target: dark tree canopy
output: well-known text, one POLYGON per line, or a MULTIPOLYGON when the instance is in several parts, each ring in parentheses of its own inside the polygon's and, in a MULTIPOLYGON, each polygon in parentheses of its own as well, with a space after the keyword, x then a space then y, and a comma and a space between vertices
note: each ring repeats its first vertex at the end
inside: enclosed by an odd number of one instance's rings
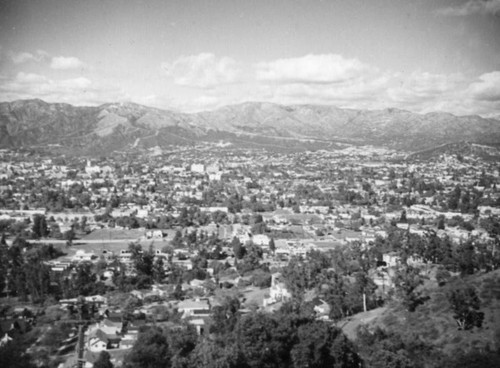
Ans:
POLYGON ((480 311, 480 300, 474 288, 468 285, 466 286, 461 285, 452 289, 449 295, 449 300, 452 306, 454 313, 454 317, 458 325, 459 329, 468 330, 474 327, 481 327, 484 319, 484 313, 480 311))
POLYGON ((93 368, 113 368, 114 366, 111 361, 110 358, 110 354, 106 351, 102 351, 99 355, 98 359, 95 362, 93 368))

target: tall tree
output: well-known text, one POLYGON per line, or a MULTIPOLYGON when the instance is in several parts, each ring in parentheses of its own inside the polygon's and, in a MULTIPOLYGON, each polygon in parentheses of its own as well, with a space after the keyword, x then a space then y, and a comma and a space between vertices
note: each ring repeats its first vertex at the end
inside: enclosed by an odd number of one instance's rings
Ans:
POLYGON ((274 254, 273 255, 275 254, 276 247, 275 243, 274 238, 271 238, 269 243, 269 247, 270 251, 274 254))
POLYGON ((474 273, 477 266, 477 257, 474 244, 474 239, 470 238, 465 241, 461 241, 456 250, 454 257, 455 262, 458 269, 462 275, 470 275, 474 273))
POLYGON ((227 337, 233 330, 236 323, 238 319, 238 312, 240 307, 240 303, 238 298, 234 297, 227 297, 220 306, 215 306, 212 310, 211 318, 212 322, 209 326, 209 332, 216 334, 220 336, 227 337))
POLYGON ((93 270, 93 264, 90 262, 82 262, 77 265, 75 269, 76 272, 73 276, 72 281, 73 293, 76 297, 76 295, 88 296, 94 294, 96 287, 96 283, 97 277, 93 270))
POLYGON ((50 268, 41 260, 37 253, 33 254, 30 254, 23 266, 23 270, 26 282, 26 288, 33 302, 43 302, 50 291, 50 268))
POLYGON ((236 237, 235 236, 232 240, 231 245, 236 259, 242 259, 246 252, 245 247, 242 245, 240 240, 236 237))
MULTIPOLYGON (((354 283, 350 286, 351 295, 357 299, 358 303, 362 303, 363 311, 366 312, 372 298, 377 287, 373 280, 369 277, 367 273, 363 271, 360 271, 355 274, 355 279, 354 283)), ((357 303, 352 303, 355 305, 357 303)))
POLYGON ((98 358, 94 363, 93 368, 113 368, 114 366, 111 361, 110 356, 110 354, 106 351, 101 351, 101 352, 98 357, 98 358))
POLYGON ((237 344, 233 341, 227 344, 209 339, 202 339, 196 346, 190 357, 191 367, 218 368, 248 368, 244 361, 241 353, 238 349, 237 344))
POLYGON ((319 321, 314 321, 300 326, 297 331, 298 342, 293 347, 290 353, 293 366, 297 368, 302 367, 320 368, 325 367, 340 367, 351 368, 360 367, 362 362, 356 351, 354 346, 342 333, 340 329, 319 321))
MULTIPOLYGON (((336 321, 346 316, 350 309, 351 309, 347 301, 347 295, 348 285, 346 285, 342 276, 336 273, 332 273, 330 272, 326 281, 322 286, 323 297, 330 307, 330 311, 329 316, 331 319, 336 321)), ((360 298, 356 298, 356 301, 360 300, 360 298)))
POLYGON ((32 231, 36 239, 37 238, 45 237, 49 234, 49 230, 47 224, 46 219, 44 215, 36 214, 33 218, 33 222, 32 231))
POLYGON ((474 327, 481 327, 484 319, 484 313, 480 311, 480 301, 473 286, 466 285, 466 286, 461 285, 452 289, 449 295, 449 300, 452 306, 454 313, 454 318, 456 321, 459 329, 468 330, 474 327))
POLYGON ((9 264, 10 268, 9 271, 8 282, 9 292, 20 297, 22 299, 26 299, 28 292, 26 286, 26 276, 23 269, 24 261, 22 253, 21 246, 17 244, 13 244, 8 251, 9 264))
POLYGON ((152 276, 154 281, 156 282, 161 283, 165 276, 165 272, 164 265, 163 257, 158 257, 154 262, 152 269, 152 276))
POLYGON ((420 274, 419 269, 411 266, 403 265, 396 273, 393 279, 397 293, 406 309, 411 312, 415 311, 416 307, 425 301, 418 289, 419 286, 423 284, 423 278, 420 274))
POLYGON ((5 288, 7 284, 7 280, 9 265, 8 248, 5 237, 5 235, 3 232, 0 242, 0 293, 2 293, 5 288))
POLYGON ((163 332, 163 330, 157 327, 152 327, 141 333, 140 333, 136 342, 130 352, 127 356, 125 362, 124 367, 129 368, 168 368, 172 367, 172 353, 169 346, 167 338, 163 332))
POLYGON ((135 262, 135 267, 138 273, 144 275, 148 277, 152 277, 153 275, 154 256, 154 252, 152 246, 144 253, 141 249, 139 244, 139 251, 133 256, 134 264, 135 262))
POLYGON ((255 368, 266 367, 285 367, 290 366, 290 351, 292 346, 293 332, 290 327, 286 325, 286 321, 273 318, 273 316, 259 313, 255 313, 243 317, 238 320, 233 335, 237 339, 238 347, 242 354, 247 367, 255 368), (280 326, 280 322, 284 324, 280 326))
POLYGON ((10 341, 0 347, 0 361, 3 367, 16 368, 33 368, 37 366, 30 361, 30 356, 23 350, 21 345, 13 341, 10 341))

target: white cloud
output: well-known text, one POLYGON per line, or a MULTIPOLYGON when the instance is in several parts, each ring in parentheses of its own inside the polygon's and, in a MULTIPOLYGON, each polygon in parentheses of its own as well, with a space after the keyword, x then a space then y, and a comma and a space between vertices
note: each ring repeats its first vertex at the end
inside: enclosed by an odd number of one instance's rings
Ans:
POLYGON ((39 74, 19 72, 15 77, 3 80, 0 89, 0 100, 13 101, 11 100, 38 98, 51 102, 65 102, 80 105, 94 105, 100 103, 124 99, 125 94, 117 89, 104 86, 96 85, 90 80, 83 77, 55 80, 39 74))
MULTIPOLYGON (((161 64, 164 71, 176 85, 198 88, 188 89, 173 86, 167 93, 152 90, 150 95, 138 96, 136 91, 126 93, 119 88, 107 86, 84 77, 64 79, 50 78, 41 74, 21 72, 12 76, 0 76, 0 101, 31 98, 39 98, 53 102, 66 102, 78 105, 93 105, 105 102, 130 100, 147 105, 169 108, 174 107, 181 111, 203 111, 246 101, 265 101, 284 104, 329 104, 344 108, 365 109, 379 109, 394 107, 422 113, 433 111, 445 111, 457 114, 474 114, 489 115, 500 112, 500 71, 492 71, 472 78, 461 74, 431 73, 423 71, 400 73, 380 70, 361 61, 333 54, 304 56, 295 58, 273 60, 252 65, 241 64, 231 58, 223 57, 219 58, 209 53, 181 57, 171 63, 161 64)), ((75 65, 82 62, 75 58, 52 58, 42 51, 18 56, 20 60, 31 60, 30 56, 41 57, 46 61, 64 60, 60 65, 75 65), (76 59, 76 63, 67 60, 76 59)))
POLYGON ((470 85, 469 90, 472 97, 476 100, 483 101, 500 102, 500 71, 493 71, 495 72, 486 73, 479 76, 479 82, 475 82, 470 85))
POLYGON ((72 79, 54 80, 50 79, 45 76, 39 74, 19 72, 16 76, 1 87, 1 90, 6 91, 19 93, 25 95, 32 95, 38 97, 57 94, 61 95, 65 93, 83 92, 92 85, 91 81, 86 78, 82 77, 72 79))
POLYGON ((11 52, 9 56, 10 56, 12 61, 16 64, 18 64, 26 62, 35 59, 35 57, 33 54, 26 52, 15 53, 11 52))
POLYGON ((197 55, 183 56, 171 63, 162 63, 161 67, 165 74, 173 79, 174 83, 181 86, 201 88, 212 88, 220 85, 233 83, 237 81, 239 74, 239 70, 234 59, 228 57, 216 58, 215 54, 207 53, 202 53, 197 55))
POLYGON ((460 74, 434 74, 426 72, 414 72, 408 75, 399 74, 395 76, 393 85, 387 89, 387 96, 390 102, 400 106, 411 107, 419 106, 423 110, 427 111, 428 107, 424 109, 424 105, 433 104, 440 101, 456 98, 459 91, 463 91, 466 86, 466 79, 460 74))
POLYGON ((461 5, 457 6, 453 6, 437 10, 438 14, 446 16, 466 16, 474 14, 489 15, 500 16, 500 0, 469 0, 461 5))
POLYGON ((340 55, 334 54, 324 54, 318 55, 310 54, 305 56, 296 58, 280 59, 269 62, 264 62, 256 64, 256 76, 258 80, 285 83, 339 83, 362 77, 376 70, 356 59, 347 59, 340 55))
POLYGON ((29 52, 21 52, 17 53, 12 51, 8 52, 11 59, 14 64, 20 64, 31 61, 39 62, 48 57, 48 55, 45 51, 41 50, 36 50, 38 51, 34 54, 29 52))
MULTIPOLYGON (((314 104, 331 104, 342 108, 381 109, 391 107, 396 107, 417 112, 442 111, 452 111, 445 108, 455 109, 460 104, 452 104, 453 101, 460 101, 464 96, 464 92, 468 86, 468 81, 460 74, 435 74, 424 72, 415 72, 408 74, 389 72, 381 72, 367 65, 363 64, 365 72, 359 73, 358 77, 346 78, 337 81, 333 78, 301 78, 295 81, 285 82, 286 78, 276 85, 269 84, 268 87, 272 89, 272 96, 269 100, 276 103, 293 104, 309 103, 314 104), (322 83, 316 82, 322 79, 322 83), (332 83, 326 83, 328 79, 332 83)), ((456 112, 469 113, 469 110, 460 109, 456 112)), ((305 74, 297 70, 297 74, 304 76, 305 74)))
POLYGON ((213 110, 225 106, 252 100, 251 96, 244 94, 245 95, 237 94, 231 94, 224 92, 211 93, 210 91, 216 91, 215 89, 213 90, 208 90, 208 92, 192 98, 187 99, 185 98, 174 98, 169 101, 167 108, 190 113, 213 110))
POLYGON ((489 115, 500 110, 500 70, 489 73, 485 73, 474 79, 466 78, 460 74, 440 74, 414 73, 400 86, 388 90, 389 102, 394 106, 408 109, 412 111, 421 112, 444 111, 459 115, 489 115))
POLYGON ((436 111, 445 111, 460 115, 467 114, 491 114, 500 108, 500 72, 486 73, 475 79, 456 73, 431 73, 424 71, 405 73, 383 71, 354 59, 347 59, 338 55, 308 55, 300 58, 282 59, 253 65, 255 79, 223 88, 210 89, 201 94, 194 93, 187 98, 174 98, 171 104, 182 111, 200 111, 246 101, 264 101, 282 104, 323 104, 334 105, 342 108, 365 109, 381 109, 395 107, 421 113, 436 111))
POLYGON ((11 85, 15 87, 18 86, 31 85, 48 82, 47 78, 41 75, 33 73, 29 73, 19 72, 11 85))
POLYGON ((354 107, 362 105, 366 107, 367 103, 372 108, 376 108, 379 102, 379 97, 383 92, 384 83, 378 86, 378 80, 371 83, 356 83, 340 85, 324 84, 305 84, 301 83, 283 84, 276 86, 273 98, 274 102, 281 103, 289 103, 300 104, 304 103, 321 104, 332 104, 341 107, 354 107))
POLYGON ((69 57, 59 56, 57 57, 53 57, 50 66, 52 69, 61 70, 65 70, 82 68, 85 65, 82 61, 75 57, 69 57))

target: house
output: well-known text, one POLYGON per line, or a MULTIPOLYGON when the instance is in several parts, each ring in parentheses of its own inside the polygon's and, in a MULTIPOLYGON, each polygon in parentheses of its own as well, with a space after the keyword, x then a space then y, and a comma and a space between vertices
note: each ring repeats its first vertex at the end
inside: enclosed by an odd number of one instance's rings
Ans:
POLYGON ((120 349, 131 349, 135 343, 138 337, 138 331, 134 330, 130 331, 129 331, 125 334, 123 336, 120 342, 120 349))
POLYGON ((105 319, 99 323, 99 329, 103 331, 105 333, 109 335, 114 335, 119 334, 122 332, 123 328, 123 324, 121 320, 117 321, 112 321, 111 319, 107 318, 105 319))
POLYGON ((383 254, 383 262, 385 262, 388 267, 393 267, 399 264, 400 262, 400 257, 394 253, 386 253, 388 254, 383 254))
MULTIPOLYGON (((96 307, 101 308, 107 305, 107 298, 100 295, 94 295, 92 296, 88 296, 84 297, 86 303, 94 304, 96 307)), ((62 308, 66 308, 72 306, 74 306, 78 304, 78 298, 74 298, 70 299, 63 299, 59 300, 59 302, 62 308)))
POLYGON ((72 257, 72 261, 74 262, 78 262, 91 261, 97 257, 93 252, 87 253, 83 250, 79 249, 81 250, 77 250, 75 255, 72 257))
POLYGON ((202 299, 192 300, 194 299, 189 299, 180 302, 177 307, 179 312, 183 314, 181 318, 196 317, 208 317, 210 313, 210 306, 207 300, 202 299))
POLYGON ((189 284, 193 289, 200 289, 204 292, 206 291, 205 284, 206 286, 206 281, 204 280, 193 279, 189 284))
POLYGON ((6 332, 3 337, 0 340, 0 347, 2 347, 7 344, 14 339, 11 337, 10 337, 6 332))
POLYGON ((477 208, 481 216, 484 217, 495 215, 497 216, 500 215, 500 208, 496 207, 488 206, 478 206, 477 208))
POLYGON ((88 347, 89 351, 94 352, 98 352, 109 349, 108 348, 109 342, 109 340, 106 334, 100 329, 97 329, 89 333, 88 340, 88 347))
POLYGON ((292 297, 291 292, 287 288, 282 277, 281 273, 273 273, 272 276, 271 285, 269 294, 270 294, 269 298, 264 298, 264 306, 275 303, 288 300, 292 297))
POLYGON ((87 161, 87 164, 85 168, 85 171, 88 175, 97 174, 101 172, 101 168, 100 167, 96 165, 97 166, 92 166, 91 162, 89 161, 87 161))
POLYGON ((127 268, 128 270, 132 270, 133 268, 133 263, 132 259, 133 255, 131 251, 122 249, 120 252, 120 254, 118 256, 119 261, 124 264, 127 268))
MULTIPOLYGON (((385 254, 383 254, 383 262, 385 262, 388 267, 394 267, 401 264, 402 261, 400 256, 393 252, 385 254)), ((421 266, 425 264, 423 258, 417 255, 411 255, 406 259, 406 263, 411 266, 421 266)))
POLYGON ((255 234, 257 235, 253 235, 252 240, 253 243, 260 246, 268 246, 270 242, 270 238, 267 235, 263 234, 255 234))
POLYGON ((242 244, 245 244, 251 241, 252 239, 251 234, 249 233, 241 233, 243 234, 238 234, 237 237, 242 244))
POLYGON ((51 261, 47 261, 44 263, 51 267, 51 271, 56 272, 62 272, 68 268, 71 264, 70 262, 65 262, 51 261))
POLYGON ((205 169, 205 166, 202 164, 192 164, 190 168, 191 172, 200 173, 200 174, 204 173, 205 169))
POLYGON ((211 213, 220 212, 229 213, 229 210, 227 206, 213 206, 209 207, 200 207, 200 211, 202 212, 206 212, 211 213))
POLYGON ((212 181, 220 181, 222 177, 222 173, 220 172, 216 173, 211 173, 207 176, 209 176, 209 180, 212 181))
POLYGON ((145 235, 147 239, 162 239, 164 235, 163 234, 162 230, 148 230, 145 235))
POLYGON ((314 311, 316 312, 317 318, 322 319, 328 319, 331 308, 328 303, 321 299, 316 297, 312 301, 312 302, 314 306, 314 311))
POLYGON ((195 327, 198 334, 199 335, 203 334, 205 326, 205 320, 202 318, 198 318, 196 319, 192 319, 188 322, 195 327))

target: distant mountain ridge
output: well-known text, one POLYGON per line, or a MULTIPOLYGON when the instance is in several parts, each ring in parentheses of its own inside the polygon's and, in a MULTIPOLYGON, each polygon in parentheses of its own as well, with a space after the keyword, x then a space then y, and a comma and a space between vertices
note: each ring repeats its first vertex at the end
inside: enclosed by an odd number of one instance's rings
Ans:
POLYGON ((110 151, 169 146, 179 144, 191 144, 204 141, 224 141, 266 146, 296 146, 321 147, 334 146, 338 143, 367 144, 411 151, 423 150, 449 143, 465 141, 479 144, 500 145, 500 121, 476 116, 457 116, 447 113, 418 114, 399 109, 371 110, 342 109, 333 106, 295 105, 287 106, 261 102, 250 102, 222 107, 218 110, 188 114, 148 107, 132 103, 109 103, 93 107, 80 107, 62 103, 49 103, 36 99, 0 103, 0 148, 14 148, 59 145, 80 153, 105 153, 110 151))

